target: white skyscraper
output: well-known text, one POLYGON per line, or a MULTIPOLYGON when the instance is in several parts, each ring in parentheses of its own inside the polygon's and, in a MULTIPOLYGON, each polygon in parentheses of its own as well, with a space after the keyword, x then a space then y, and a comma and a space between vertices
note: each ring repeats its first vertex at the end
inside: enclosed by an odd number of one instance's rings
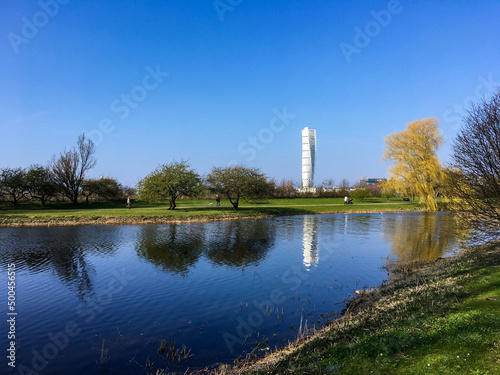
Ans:
POLYGON ((314 171, 315 165, 316 141, 316 130, 305 127, 302 131, 302 189, 309 189, 313 188, 314 171))

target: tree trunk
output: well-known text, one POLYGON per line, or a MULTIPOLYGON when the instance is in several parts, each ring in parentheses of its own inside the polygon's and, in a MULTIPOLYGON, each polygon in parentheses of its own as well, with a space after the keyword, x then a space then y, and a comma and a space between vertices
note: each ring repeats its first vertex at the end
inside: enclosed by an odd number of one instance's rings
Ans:
POLYGON ((238 209, 239 201, 239 197, 237 197, 234 202, 231 201, 232 204, 234 209, 236 210, 238 209))
POLYGON ((176 207, 175 198, 171 198, 170 201, 169 211, 170 210, 174 210, 176 207))
POLYGON ((79 195, 78 191, 73 191, 72 193, 73 197, 71 198, 74 205, 78 205, 78 193, 79 195))
POLYGON ((226 192, 226 194, 228 198, 228 199, 232 205, 234 210, 238 209, 238 205, 239 197, 235 197, 237 198, 233 201, 229 193, 230 192, 226 192))

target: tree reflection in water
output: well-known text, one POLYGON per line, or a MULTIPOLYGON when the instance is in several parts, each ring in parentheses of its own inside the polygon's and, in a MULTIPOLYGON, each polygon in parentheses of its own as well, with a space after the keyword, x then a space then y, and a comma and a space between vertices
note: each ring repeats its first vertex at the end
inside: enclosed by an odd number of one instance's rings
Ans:
POLYGON ((274 220, 270 219, 260 219, 256 220, 245 220, 229 222, 220 222, 214 223, 211 227, 207 237, 206 250, 206 257, 212 262, 218 265, 224 265, 232 267, 242 267, 257 264, 264 259, 270 248, 274 246, 276 234, 276 224, 274 220))
POLYGON ((214 265, 232 267, 244 267, 258 264, 264 260, 269 252, 275 245, 277 233, 293 240, 294 233, 300 234, 305 269, 317 266, 319 262, 318 242, 321 237, 342 234, 368 240, 374 231, 382 236, 391 245, 391 253, 401 262, 412 260, 432 260, 442 256, 444 251, 453 247, 458 239, 452 215, 445 213, 402 213, 382 215, 346 215, 306 216, 302 218, 245 220, 222 222, 140 226, 131 228, 109 226, 34 228, 2 228, 0 246, 0 268, 7 269, 7 263, 15 263, 18 270, 26 269, 34 273, 50 271, 65 285, 82 299, 93 293, 96 269, 89 259, 92 255, 111 256, 126 242, 135 240, 135 249, 140 258, 147 260, 164 271, 185 276, 189 273, 189 269, 203 257, 214 265))
POLYGON ((194 224, 147 225, 141 227, 138 233, 136 251, 139 256, 165 271, 187 276, 189 272, 189 268, 195 264, 203 252, 204 248, 205 224, 194 224))
POLYGON ((224 265, 232 267, 242 267, 257 263, 262 260, 273 245, 275 240, 275 224, 270 220, 244 220, 240 221, 218 222, 207 224, 179 224, 144 226, 139 231, 136 249, 139 256, 159 267, 164 271, 187 276, 190 268, 195 264, 202 255, 216 265, 224 265))
POLYGON ((92 279, 95 275, 95 267, 86 260, 88 256, 97 253, 101 255, 113 253, 120 244, 115 237, 119 234, 112 228, 103 228, 76 226, 68 227, 42 228, 38 227, 30 228, 17 228, 2 238, 2 243, 0 247, 0 256, 2 267, 6 267, 6 262, 15 263, 18 270, 26 269, 35 273, 50 271, 65 285, 71 290, 76 292, 80 300, 93 293, 93 284, 92 279))
POLYGON ((399 262, 403 262, 419 260, 433 260, 442 256, 445 250, 451 248, 457 242, 457 234, 455 228, 455 224, 452 215, 447 213, 438 213, 424 212, 424 213, 393 215, 385 215, 382 228, 384 237, 391 245, 391 253, 397 256, 399 262))

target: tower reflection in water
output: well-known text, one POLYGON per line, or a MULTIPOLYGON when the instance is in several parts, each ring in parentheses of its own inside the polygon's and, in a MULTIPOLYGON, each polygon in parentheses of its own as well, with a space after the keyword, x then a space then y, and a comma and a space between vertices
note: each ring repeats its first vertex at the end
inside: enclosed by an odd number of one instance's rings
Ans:
POLYGON ((309 270, 313 267, 317 266, 319 260, 318 237, 318 221, 316 217, 310 216, 303 216, 303 236, 302 240, 303 250, 303 263, 307 270, 309 270))

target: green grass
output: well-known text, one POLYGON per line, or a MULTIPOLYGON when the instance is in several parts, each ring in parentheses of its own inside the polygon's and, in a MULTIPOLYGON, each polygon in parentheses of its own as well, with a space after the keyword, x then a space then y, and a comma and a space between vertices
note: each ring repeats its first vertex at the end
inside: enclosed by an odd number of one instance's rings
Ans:
POLYGON ((132 201, 132 209, 125 209, 125 202, 101 202, 81 203, 76 207, 69 202, 50 202, 45 209, 38 204, 30 202, 20 204, 16 207, 10 204, 4 203, 0 205, 0 225, 28 225, 50 223, 54 224, 77 223, 85 224, 100 223, 118 224, 122 223, 165 222, 175 220, 206 220, 273 216, 346 212, 380 212, 384 211, 413 210, 418 209, 418 204, 404 202, 400 199, 369 198, 361 202, 356 202, 352 205, 343 205, 343 198, 298 198, 294 199, 274 199, 258 202, 240 202, 239 210, 234 210, 228 200, 221 200, 221 207, 216 207, 213 200, 178 200, 176 210, 168 210, 168 202, 154 202, 132 201))
MULTIPOLYGON (((58 210, 83 210, 96 209, 125 208, 126 204, 124 201, 110 201, 104 202, 90 201, 88 204, 81 200, 76 207, 70 201, 60 202, 48 202, 46 208, 43 208, 40 203, 36 202, 22 202, 16 206, 10 203, 0 202, 0 212, 16 211, 33 210, 37 211, 58 210)), ((292 199, 271 199, 254 202, 250 202, 240 201, 240 206, 260 207, 263 206, 278 206, 329 205, 334 204, 343 206, 344 198, 294 198, 292 199)), ((214 206, 216 201, 209 199, 180 199, 176 201, 178 208, 202 207, 208 207, 211 202, 214 206)), ((410 204, 399 198, 392 198, 388 200, 384 198, 374 197, 376 198, 368 198, 360 202, 356 200, 353 205, 364 204, 378 204, 389 203, 410 204)), ((150 202, 138 200, 132 200, 132 208, 168 208, 168 201, 160 202, 150 202)), ((230 202, 226 199, 221 199, 221 206, 231 208, 230 202)))
POLYGON ((500 373, 500 243, 472 249, 455 258, 429 263, 421 263, 402 269, 396 281, 349 303, 349 313, 303 345, 298 345, 294 352, 284 357, 277 356, 275 362, 256 366, 261 370, 248 370, 248 374, 370 374, 462 374, 491 375, 500 373))

